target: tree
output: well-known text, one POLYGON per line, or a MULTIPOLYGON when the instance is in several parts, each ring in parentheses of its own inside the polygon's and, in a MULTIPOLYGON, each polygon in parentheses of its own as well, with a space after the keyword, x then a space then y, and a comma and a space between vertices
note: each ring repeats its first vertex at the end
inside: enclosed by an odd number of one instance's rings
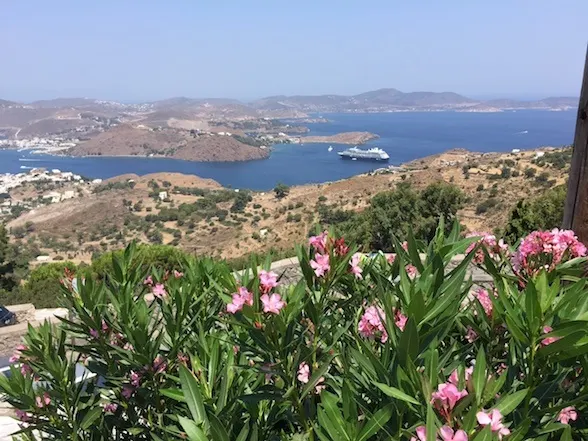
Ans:
POLYGON ((290 188, 290 187, 282 183, 278 183, 274 189, 273 190, 275 194, 278 199, 281 199, 285 197, 289 194, 290 188))
POLYGON ((566 195, 566 187, 562 185, 546 191, 543 195, 531 200, 522 199, 518 202, 511 213, 506 227, 504 236, 510 243, 514 243, 522 237, 535 230, 547 230, 560 227, 563 220, 563 213, 566 195))

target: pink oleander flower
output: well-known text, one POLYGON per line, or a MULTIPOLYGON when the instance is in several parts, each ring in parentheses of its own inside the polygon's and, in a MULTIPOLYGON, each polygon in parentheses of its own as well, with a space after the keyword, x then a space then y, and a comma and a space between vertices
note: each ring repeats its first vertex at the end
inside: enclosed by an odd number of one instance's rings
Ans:
POLYGON ((285 302, 282 300, 280 295, 275 293, 271 295, 265 294, 260 297, 260 300, 263 306, 263 312, 268 313, 279 314, 281 309, 285 306, 285 302))
POLYGON ((35 399, 36 406, 39 408, 42 408, 51 404, 51 399, 48 393, 44 392, 42 396, 37 396, 35 399))
POLYGON ((473 258, 473 262, 477 264, 483 263, 484 259, 484 254, 483 249, 485 249, 491 258, 499 258, 500 256, 508 251, 508 247, 503 240, 497 241, 496 236, 486 232, 474 232, 467 235, 466 237, 482 237, 479 241, 473 243, 467 248, 466 253, 467 255, 471 252, 481 243, 482 245, 476 252, 473 258))
POLYGON ((362 273, 362 269, 359 265, 362 256, 361 253, 355 253, 352 257, 352 258, 349 262, 350 267, 351 265, 351 272, 357 279, 361 279, 363 278, 362 273))
POLYGON ((156 375, 165 371, 167 367, 167 363, 165 359, 160 355, 158 355, 154 360, 152 366, 152 370, 153 370, 156 375))
POLYGON ((14 363, 19 361, 22 355, 22 351, 24 351, 29 350, 27 346, 22 344, 18 344, 15 348, 13 355, 9 358, 9 363, 14 363))
POLYGON ((239 353, 240 349, 241 348, 237 345, 233 345, 233 351, 234 355, 237 355, 239 353))
POLYGON ((29 364, 22 364, 20 367, 20 371, 23 376, 27 376, 33 373, 33 371, 29 364))
POLYGON ((278 286, 278 281, 277 283, 278 275, 273 272, 268 272, 262 269, 259 273, 260 285, 262 293, 268 293, 274 288, 278 286))
POLYGON ((241 311, 244 305, 253 306, 253 294, 246 289, 248 288, 243 287, 239 287, 237 293, 233 294, 232 298, 232 302, 227 305, 227 312, 234 314, 239 311, 241 311))
POLYGON ((465 337, 466 341, 470 342, 468 343, 473 343, 478 338, 478 334, 476 332, 472 327, 468 326, 467 329, 465 337))
POLYGON ((175 278, 179 278, 183 277, 184 273, 176 270, 175 271, 174 269, 173 274, 175 278))
POLYGON ((152 286, 154 284, 153 279, 151 275, 150 275, 144 279, 143 283, 144 285, 148 285, 152 286))
POLYGON ((131 385, 135 387, 139 387, 142 379, 142 375, 140 373, 133 371, 132 370, 130 375, 131 385))
POLYGON ((491 427, 491 432, 498 433, 499 439, 510 434, 510 430, 503 425, 502 420, 502 415, 498 409, 493 409, 487 413, 483 411, 478 412, 476 416, 478 423, 483 426, 490 425, 491 427))
POLYGON ((30 415, 26 412, 22 410, 18 409, 16 410, 15 411, 16 417, 22 422, 29 422, 31 419, 30 415))
POLYGON ((558 415, 557 420, 563 424, 569 424, 569 421, 576 421, 578 415, 576 410, 574 406, 571 406, 564 408, 560 411, 558 415))
MULTIPOLYGON (((478 288, 473 294, 474 298, 479 302, 488 318, 492 318, 493 304, 489 294, 487 290, 483 288, 478 288)), ((473 313, 476 313, 475 309, 473 313)))
POLYGON ((104 412, 111 413, 115 413, 118 407, 119 406, 115 403, 106 403, 103 408, 104 412))
POLYGON ((89 333, 92 338, 97 339, 99 337, 99 333, 98 331, 94 329, 90 329, 89 333))
POLYGON ((358 331, 364 338, 375 338, 379 337, 381 342, 384 343, 388 340, 388 335, 384 325, 386 316, 384 311, 379 307, 372 305, 367 308, 362 316, 358 325, 358 331))
POLYGON ((314 248, 317 252, 318 253, 325 254, 326 250, 327 242, 328 231, 324 231, 324 232, 317 236, 313 236, 309 238, 309 245, 314 248))
POLYGON ((392 265, 396 259, 396 254, 394 253, 392 253, 388 255, 387 259, 388 263, 392 265))
POLYGON ((585 246, 578 240, 573 231, 569 230, 564 230, 554 229, 550 231, 535 231, 531 233, 522 240, 517 250, 512 259, 513 269, 520 275, 533 276, 543 269, 551 271, 559 264, 569 259, 586 256, 587 250, 585 246))
POLYGON ((467 390, 458 390, 454 384, 448 383, 443 383, 438 385, 437 391, 432 393, 431 403, 443 416, 448 417, 459 400, 468 395, 467 390))
MULTIPOLYGON (((561 338, 562 337, 548 337, 541 340, 541 345, 546 346, 555 342, 561 338)), ((547 334, 553 331, 553 329, 549 326, 544 326, 543 329, 543 333, 547 334)))
POLYGON ((20 344, 16 346, 15 350, 20 352, 25 351, 29 350, 28 349, 28 347, 26 345, 20 344))
POLYGON ((316 277, 322 277, 330 270, 329 255, 327 254, 321 254, 317 252, 315 256, 315 259, 310 261, 310 265, 314 270, 316 277))
POLYGON ((124 385, 122 389, 121 394, 127 400, 131 398, 134 392, 134 388, 129 385, 124 385))
POLYGON ((129 351, 133 351, 134 349, 133 345, 131 343, 127 342, 123 347, 124 350, 129 351))
POLYGON ((461 430, 454 431, 451 427, 446 425, 439 428, 439 433, 443 441, 468 441, 468 437, 465 431, 461 430))
MULTIPOLYGON (((449 382, 457 387, 459 383, 459 374, 457 369, 455 369, 450 375, 448 380, 449 382)), ((470 366, 464 370, 464 379, 466 383, 469 381, 473 373, 474 368, 470 366)))
POLYGON ((299 366, 297 374, 297 378, 301 383, 305 384, 309 382, 310 373, 310 369, 309 365, 305 362, 301 362, 299 366))
POLYGON ((315 386, 315 394, 320 394, 326 387, 326 385, 324 383, 325 378, 324 377, 320 377, 317 382, 315 386))
POLYGON ((406 316, 401 313, 399 309, 394 310, 395 320, 395 325, 402 331, 404 331, 404 329, 408 320, 406 316))
POLYGON ((401 244, 403 250, 407 252, 408 252, 408 243, 409 242, 405 241, 401 244))
POLYGON ((109 327, 105 320, 103 319, 102 318, 101 325, 102 331, 106 333, 109 329, 109 327))
POLYGON ((161 299, 167 296, 167 292, 163 284, 158 283, 152 288, 152 292, 154 296, 161 299))
POLYGON ((416 276, 418 272, 417 268, 413 265, 411 264, 407 264, 409 265, 406 265, 405 269, 409 278, 413 280, 416 276))
MULTIPOLYGON (((418 426, 416 430, 416 437, 411 437, 411 440, 409 441, 426 441, 426 426, 418 426)), ((438 441, 437 437, 436 440, 438 441)))

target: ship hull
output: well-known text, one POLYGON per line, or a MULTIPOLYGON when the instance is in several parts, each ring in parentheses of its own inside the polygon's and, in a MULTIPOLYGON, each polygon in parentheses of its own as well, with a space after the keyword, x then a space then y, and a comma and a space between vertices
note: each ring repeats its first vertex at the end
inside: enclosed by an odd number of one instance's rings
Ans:
POLYGON ((385 162, 389 161, 389 158, 384 158, 368 157, 350 156, 344 155, 340 155, 340 157, 344 160, 350 160, 354 159, 358 160, 367 161, 385 162))

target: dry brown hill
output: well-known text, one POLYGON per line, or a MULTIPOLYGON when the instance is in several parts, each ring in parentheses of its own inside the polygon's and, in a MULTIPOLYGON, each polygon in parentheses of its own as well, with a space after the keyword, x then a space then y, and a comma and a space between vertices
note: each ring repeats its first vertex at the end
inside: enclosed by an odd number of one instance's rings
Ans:
POLYGON ((123 124, 107 131, 71 149, 69 153, 75 156, 88 156, 92 155, 111 156, 155 156, 197 161, 241 161, 268 158, 269 150, 241 143, 231 136, 209 135, 195 135, 185 130, 180 130, 171 128, 151 129, 144 126, 134 126, 123 124))

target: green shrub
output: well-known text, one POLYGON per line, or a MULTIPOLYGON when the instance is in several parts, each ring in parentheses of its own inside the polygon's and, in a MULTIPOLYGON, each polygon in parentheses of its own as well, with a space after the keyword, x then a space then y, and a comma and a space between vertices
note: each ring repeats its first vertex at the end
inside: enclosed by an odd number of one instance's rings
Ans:
POLYGON ((496 207, 498 204, 498 200, 494 198, 491 197, 476 206, 475 213, 478 215, 485 213, 490 209, 496 207))

